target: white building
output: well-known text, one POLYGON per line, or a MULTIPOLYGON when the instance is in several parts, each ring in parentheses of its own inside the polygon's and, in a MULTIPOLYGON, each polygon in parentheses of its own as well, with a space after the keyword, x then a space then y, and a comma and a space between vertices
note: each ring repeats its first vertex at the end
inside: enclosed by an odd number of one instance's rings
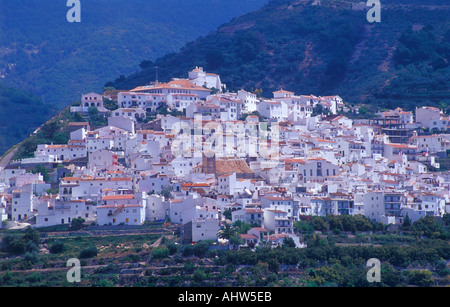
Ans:
POLYGON ((220 76, 216 74, 210 73, 206 73, 203 69, 202 67, 196 67, 196 68, 189 72, 189 81, 197 85, 197 86, 206 87, 210 89, 215 89, 221 91, 225 89, 226 87, 221 81, 220 76))
POLYGON ((12 220, 15 221, 27 220, 33 217, 35 213, 35 203, 36 199, 32 191, 32 185, 30 184, 21 188, 12 191, 12 200, 11 204, 12 212, 12 220))
POLYGON ((281 101, 263 100, 259 103, 258 108, 258 112, 263 116, 269 119, 277 119, 275 120, 281 121, 287 119, 288 115, 288 109, 287 105, 283 102, 281 101))
POLYGON ((416 108, 415 112, 416 118, 416 123, 423 127, 429 129, 431 132, 433 129, 442 130, 447 130, 450 125, 450 121, 448 116, 445 116, 443 112, 439 109, 434 107, 425 106, 420 108, 416 108))
POLYGON ((401 193, 391 192, 383 192, 373 191, 375 192, 370 192, 364 195, 363 202, 364 200, 364 212, 365 216, 372 220, 386 224, 399 224, 403 222, 403 218, 401 213, 405 200, 401 193))
POLYGON ((212 240, 217 241, 217 235, 219 231, 220 227, 219 220, 216 218, 198 218, 193 220, 192 221, 192 242, 198 242, 204 240, 212 240))
POLYGON ((242 90, 238 90, 238 99, 242 101, 243 103, 243 107, 242 112, 246 113, 250 113, 254 112, 258 110, 259 99, 257 98, 256 94, 250 93, 246 91, 242 90))
POLYGON ((293 218, 289 216, 288 212, 278 209, 264 209, 264 228, 273 231, 277 234, 284 233, 293 234, 293 218))
POLYGON ((331 176, 336 176, 340 174, 340 170, 339 166, 331 163, 322 158, 312 158, 307 160, 302 163, 300 162, 297 170, 299 174, 303 176, 304 183, 314 178, 323 178, 331 176))
POLYGON ((52 196, 40 197, 38 204, 35 227, 45 227, 64 224, 69 224, 76 218, 82 218, 87 222, 96 222, 96 207, 93 203, 87 202, 84 200, 72 200, 65 202, 59 200, 52 196))
POLYGON ((146 207, 147 203, 144 193, 137 193, 135 194, 129 194, 109 195, 102 198, 103 205, 97 207, 97 225, 142 225, 145 220, 146 207))
POLYGON ((254 189, 252 182, 248 179, 236 179, 236 173, 231 173, 233 174, 228 174, 222 175, 218 177, 218 193, 222 195, 232 195, 236 196, 246 194, 244 193, 250 194, 254 189))
POLYGON ((159 195, 150 195, 147 197, 146 216, 145 218, 147 222, 148 221, 152 222, 164 220, 170 215, 169 210, 170 209, 169 202, 164 201, 163 197, 159 195))
POLYGON ((81 145, 38 145, 35 155, 36 158, 41 157, 47 157, 51 159, 53 157, 54 162, 59 162, 67 160, 68 161, 76 159, 83 158, 87 157, 87 147, 83 144, 81 145))
POLYGON ((101 149, 90 154, 89 157, 88 167, 91 168, 105 169, 109 169, 115 166, 118 166, 118 156, 112 152, 108 150, 101 149))
POLYGON ((120 108, 115 110, 111 112, 111 117, 123 117, 135 120, 142 120, 146 118, 146 112, 144 109, 137 107, 133 107, 135 108, 120 108))
POLYGON ((120 92, 117 97, 118 101, 118 105, 122 108, 129 108, 136 107, 144 110, 147 112, 155 112, 162 104, 167 102, 167 98, 165 95, 156 93, 152 94, 148 93, 130 92, 120 92))
POLYGON ((81 99, 81 103, 79 107, 71 107, 69 111, 73 113, 77 112, 84 113, 88 113, 91 107, 96 108, 101 112, 105 113, 109 111, 104 107, 104 105, 103 96, 95 93, 90 93, 82 95, 81 99))
POLYGON ((145 209, 142 205, 138 204, 123 204, 119 205, 105 205, 97 207, 97 225, 142 225, 145 221, 145 209))
POLYGON ((190 81, 185 79, 174 79, 167 83, 160 83, 152 85, 140 86, 130 91, 130 92, 139 93, 162 94, 166 97, 170 94, 193 94, 197 95, 201 99, 206 99, 211 92, 211 90, 197 85, 190 81))

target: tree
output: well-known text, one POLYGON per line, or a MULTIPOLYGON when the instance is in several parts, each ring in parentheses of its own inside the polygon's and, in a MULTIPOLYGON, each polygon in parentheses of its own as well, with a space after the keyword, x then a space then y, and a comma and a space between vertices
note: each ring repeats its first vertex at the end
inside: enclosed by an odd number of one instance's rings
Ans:
POLYGON ((170 250, 168 248, 162 247, 161 247, 154 249, 152 252, 152 259, 162 259, 167 258, 170 254, 170 250))
POLYGON ((53 144, 60 145, 67 144, 70 138, 66 133, 62 131, 59 131, 55 133, 52 138, 52 142, 53 144))
POLYGON ((409 228, 411 225, 411 219, 410 219, 408 214, 406 214, 406 216, 404 218, 402 225, 403 228, 409 228))
POLYGON ((56 121, 52 121, 52 122, 45 124, 41 129, 41 131, 45 139, 50 140, 52 140, 53 136, 60 128, 60 126, 56 121))
POLYGON ((295 242, 294 241, 291 237, 289 237, 285 239, 283 245, 283 246, 291 248, 295 248, 296 246, 295 242))
POLYGON ((19 237, 15 235, 9 234, 5 236, 4 236, 2 240, 2 244, 1 246, 3 251, 11 255, 20 255, 24 253, 26 249, 25 248, 25 243, 22 238, 19 237))
POLYGON ((431 271, 427 270, 422 270, 418 271, 416 270, 412 270, 414 271, 410 271, 408 275, 408 279, 410 284, 422 287, 428 287, 432 285, 433 284, 432 273, 431 271))
POLYGON ((223 239, 228 240, 233 236, 236 234, 236 230, 229 224, 227 223, 220 231, 219 229, 218 238, 219 238, 223 239))
POLYGON ((72 219, 71 225, 70 229, 75 231, 83 229, 85 225, 85 219, 84 219, 80 217, 78 218, 76 218, 72 219))
POLYGON ((273 258, 270 258, 268 261, 268 268, 271 272, 276 273, 278 272, 280 268, 280 264, 277 259, 273 258))
POLYGON ((95 246, 91 246, 91 247, 85 249, 81 251, 78 258, 81 259, 83 259, 95 257, 97 256, 98 252, 97 248, 95 246))
POLYGON ((40 258, 37 252, 33 251, 31 252, 26 252, 23 256, 24 261, 28 262, 34 265, 40 262, 40 258))
POLYGON ((35 168, 30 171, 34 174, 40 174, 42 175, 45 182, 51 181, 50 180, 49 172, 47 168, 40 164, 38 164, 35 168))
POLYGON ((139 65, 140 68, 143 69, 149 68, 153 66, 154 66, 154 62, 150 60, 143 60, 139 65))
POLYGON ((327 224, 324 218, 319 216, 313 216, 311 219, 311 223, 313 224, 314 228, 314 230, 319 231, 327 231, 328 229, 328 228, 327 224))
POLYGON ((226 209, 228 210, 225 210, 223 214, 226 219, 231 220, 232 218, 232 211, 230 209, 226 209))
POLYGON ((30 241, 36 244, 37 245, 39 245, 40 241, 40 236, 39 232, 30 226, 26 228, 25 233, 23 237, 23 241, 24 239, 25 243, 29 241, 30 241))
POLYGON ((215 70, 219 68, 224 65, 225 61, 224 60, 224 56, 222 52, 220 50, 216 49, 214 50, 209 50, 205 55, 205 59, 207 63, 207 68, 210 70, 215 70))
POLYGON ((64 252, 66 248, 63 242, 55 242, 50 246, 49 250, 51 254, 56 254, 64 252))

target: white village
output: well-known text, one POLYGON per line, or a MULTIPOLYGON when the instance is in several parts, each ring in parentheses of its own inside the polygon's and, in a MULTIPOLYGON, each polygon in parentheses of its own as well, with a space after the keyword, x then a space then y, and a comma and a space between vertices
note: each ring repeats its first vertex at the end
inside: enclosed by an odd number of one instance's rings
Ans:
POLYGON ((39 228, 70 223, 80 217, 90 225, 114 227, 133 227, 156 221, 180 226, 183 242, 190 243, 206 240, 223 241, 218 234, 227 226, 240 221, 253 225, 248 232, 240 235, 239 247, 257 246, 262 243, 280 247, 288 237, 299 247, 305 247, 304 242, 294 233, 294 223, 306 216, 361 215, 384 225, 400 225, 408 217, 412 222, 429 215, 440 217, 450 212, 450 172, 439 171, 439 160, 450 148, 450 134, 444 134, 450 127, 450 117, 435 107, 419 107, 413 113, 398 108, 384 111, 371 118, 352 119, 343 115, 350 110, 358 112, 341 97, 294 93, 281 88, 269 99, 244 90, 229 92, 218 75, 205 72, 202 67, 196 67, 184 78, 175 78, 166 83, 156 82, 130 90, 82 94, 80 105, 71 107, 71 113, 86 114, 94 108, 107 120, 107 126, 93 127, 86 120, 68 124, 69 142, 63 145, 45 144, 39 145, 32 158, 13 161, 0 172, 0 228, 30 227, 39 228), (30 172, 38 164, 54 170, 45 182, 43 174, 30 172), (118 109, 110 110, 104 107, 105 100, 117 101, 118 109), (157 111, 162 109, 169 110, 164 115, 157 111))

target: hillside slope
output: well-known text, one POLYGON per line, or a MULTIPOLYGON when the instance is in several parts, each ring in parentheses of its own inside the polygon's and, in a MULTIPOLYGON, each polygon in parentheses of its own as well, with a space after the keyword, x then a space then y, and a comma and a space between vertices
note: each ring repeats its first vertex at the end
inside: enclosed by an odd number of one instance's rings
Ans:
POLYGON ((449 21, 450 5, 445 0, 382 0, 381 23, 369 23, 366 18, 368 7, 362 1, 345 1, 281 0, 271 2, 259 10, 234 19, 207 36, 187 44, 179 53, 167 55, 156 60, 152 66, 128 77, 107 83, 119 89, 129 89, 154 81, 155 73, 153 66, 159 66, 159 81, 166 81, 173 77, 187 77, 187 71, 197 66, 202 66, 210 72, 219 74, 231 90, 243 88, 251 91, 261 88, 265 97, 272 97, 272 91, 282 88, 301 94, 332 95, 339 94, 350 103, 365 103, 381 107, 403 107, 409 109, 426 104, 445 106, 450 105, 450 54, 450 25, 449 21))
POLYGON ((0 0, 0 77, 10 86, 27 90, 44 99, 46 103, 55 105, 61 109, 80 98, 81 94, 93 91, 101 91, 105 81, 122 74, 129 74, 138 70, 140 62, 143 58, 153 60, 170 52, 175 52, 186 43, 208 33, 234 17, 261 7, 268 0, 187 0, 97 0, 81 1, 81 23, 69 23, 66 19, 66 15, 70 8, 66 6, 67 1, 43 0, 0 0))
POLYGON ((39 98, 27 92, 5 86, 4 84, 0 83, 0 156, 7 150, 24 139, 40 125, 51 117, 55 110, 46 104, 39 98))

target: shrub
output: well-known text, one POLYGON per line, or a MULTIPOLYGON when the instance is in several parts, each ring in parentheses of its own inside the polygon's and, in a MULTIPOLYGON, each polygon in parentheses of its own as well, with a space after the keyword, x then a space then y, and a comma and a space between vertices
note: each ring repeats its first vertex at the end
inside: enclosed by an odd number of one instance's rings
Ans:
POLYGON ((81 251, 78 258, 83 259, 89 258, 96 257, 98 253, 98 249, 94 246, 90 247, 81 251))
POLYGON ((85 219, 81 218, 76 218, 72 220, 70 229, 75 231, 79 230, 83 228, 85 223, 85 219))
POLYGON ((55 242, 50 246, 49 250, 51 254, 58 254, 64 252, 66 248, 63 242, 55 242))
POLYGON ((17 236, 8 234, 4 237, 3 237, 1 246, 3 251, 11 255, 20 255, 24 253, 25 253, 25 243, 22 239, 17 236))
POLYGON ((33 264, 36 264, 40 262, 40 258, 38 254, 36 252, 32 251, 33 252, 26 252, 23 257, 24 260, 33 264))
POLYGON ((168 247, 169 253, 170 255, 174 255, 176 252, 177 254, 177 252, 179 248, 177 247, 179 246, 173 243, 169 243, 171 244, 167 244, 167 249, 168 247))
POLYGON ((169 249, 165 247, 161 247, 153 250, 152 255, 152 259, 162 259, 168 257, 170 253, 169 249))

